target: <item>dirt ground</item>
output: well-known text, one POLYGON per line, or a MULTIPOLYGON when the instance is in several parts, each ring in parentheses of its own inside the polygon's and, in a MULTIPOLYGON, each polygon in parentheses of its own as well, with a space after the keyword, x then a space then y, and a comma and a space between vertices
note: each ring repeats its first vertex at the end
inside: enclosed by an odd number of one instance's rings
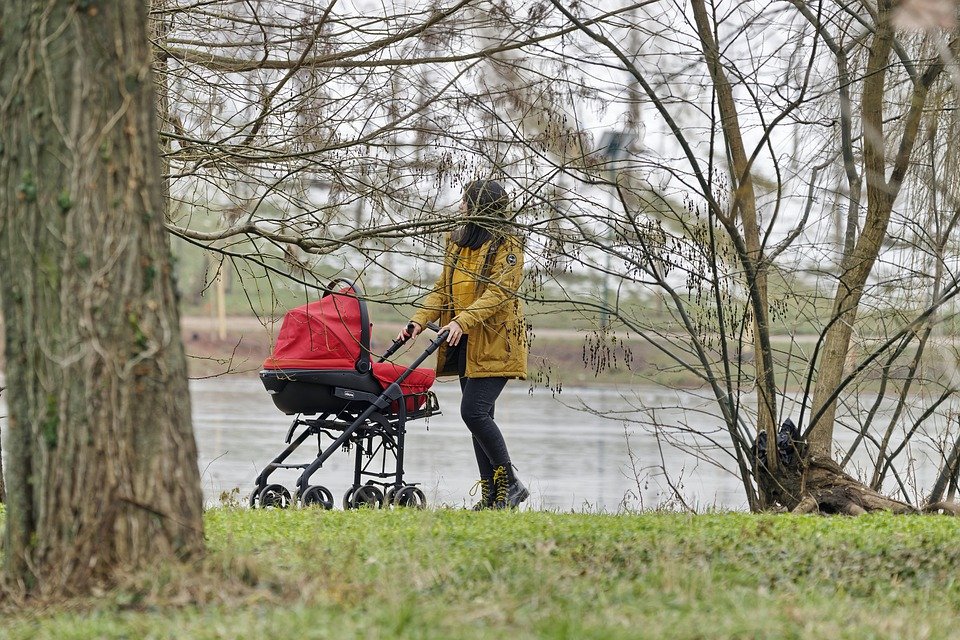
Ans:
POLYGON ((272 325, 265 326, 253 317, 231 317, 227 319, 226 335, 221 338, 216 321, 209 318, 197 317, 184 317, 181 321, 181 332, 188 359, 188 365, 191 377, 198 378, 228 373, 239 373, 258 370, 264 359, 269 355, 274 335, 272 325))

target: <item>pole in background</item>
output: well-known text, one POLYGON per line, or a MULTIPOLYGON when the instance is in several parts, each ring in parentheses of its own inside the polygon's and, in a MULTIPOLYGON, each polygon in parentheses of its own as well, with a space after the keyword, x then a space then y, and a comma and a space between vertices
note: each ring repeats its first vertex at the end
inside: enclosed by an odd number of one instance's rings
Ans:
MULTIPOLYGON (((605 166, 610 184, 610 208, 611 216, 618 201, 617 184, 617 163, 628 154, 637 137, 636 134, 620 130, 607 130, 602 134, 597 152, 605 159, 605 166)), ((608 224, 602 288, 602 305, 599 322, 601 330, 605 330, 609 323, 608 305, 609 301, 609 285, 611 265, 611 255, 610 250, 615 239, 613 224, 608 224)))

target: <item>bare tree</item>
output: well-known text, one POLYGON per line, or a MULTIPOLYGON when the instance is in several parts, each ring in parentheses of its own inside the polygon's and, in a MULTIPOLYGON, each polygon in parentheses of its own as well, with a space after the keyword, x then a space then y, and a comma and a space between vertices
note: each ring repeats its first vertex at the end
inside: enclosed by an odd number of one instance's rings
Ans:
POLYGON ((585 347, 600 369, 613 360, 616 332, 636 338, 699 386, 688 394, 709 397, 716 408, 710 426, 650 424, 665 438, 700 437, 689 449, 739 474, 750 508, 817 508, 845 513, 882 507, 911 512, 922 502, 904 479, 901 452, 921 439, 938 450, 941 472, 929 497, 943 494, 955 467, 955 438, 925 426, 953 411, 955 387, 943 349, 928 349, 957 290, 956 251, 951 244, 957 184, 952 148, 956 39, 951 33, 898 30, 890 3, 602 3, 405 3, 391 14, 372 17, 357 4, 223 2, 159 10, 153 16, 167 25, 157 42, 168 89, 163 129, 173 204, 167 227, 177 236, 235 262, 252 264, 273 288, 290 281, 306 296, 342 269, 370 277, 389 272, 392 286, 372 289, 371 296, 394 303, 416 299, 419 259, 439 256, 440 236, 458 222, 450 206, 461 182, 479 175, 504 177, 517 194, 515 226, 530 238, 529 300, 535 310, 565 309, 597 324, 585 347), (601 130, 617 129, 642 141, 614 159, 594 152, 601 130), (786 417, 801 423, 794 457, 772 446, 786 417), (915 404, 917 388, 938 390, 915 404), (893 411, 880 410, 889 396, 897 399, 893 411), (714 435, 719 420, 726 442, 714 435))
MULTIPOLYGON (((915 162, 915 150, 925 121, 934 143, 932 121, 941 111, 927 107, 931 94, 954 99, 955 85, 943 81, 943 70, 955 63, 956 37, 895 33, 893 6, 809 6, 795 2, 796 15, 775 7, 742 5, 731 12, 697 1, 691 4, 694 27, 688 41, 699 43, 712 97, 709 130, 718 132, 725 156, 719 185, 708 178, 719 174, 712 157, 694 154, 695 134, 679 125, 679 110, 661 95, 675 96, 647 78, 644 70, 611 38, 556 2, 554 6, 611 54, 640 81, 691 171, 690 191, 701 199, 709 217, 711 261, 718 262, 722 255, 713 233, 722 234, 733 248, 738 270, 730 275, 743 287, 743 315, 752 319, 754 381, 759 430, 771 444, 751 466, 761 494, 750 505, 780 504, 789 508, 856 513, 876 509, 913 511, 915 506, 879 495, 881 471, 876 471, 869 487, 845 473, 832 458, 837 399, 864 393, 863 375, 881 355, 888 357, 886 372, 900 356, 914 358, 908 379, 916 377, 925 339, 909 350, 906 343, 927 333, 936 310, 957 294, 956 279, 944 280, 944 268, 954 261, 943 253, 942 229, 930 238, 905 237, 903 228, 891 228, 891 217, 903 189, 930 194, 935 202, 943 185, 932 188, 923 165, 915 162), (773 379, 775 356, 769 314, 779 310, 768 289, 768 271, 794 267, 796 260, 785 260, 814 229, 809 218, 821 173, 836 158, 842 158, 849 202, 843 255, 834 274, 817 268, 817 277, 836 281, 831 314, 816 320, 822 329, 813 352, 795 360, 793 366, 809 366, 805 388, 814 382, 807 439, 789 440, 797 455, 777 456, 775 396, 789 396, 787 385, 779 389, 773 379), (854 352, 851 339, 875 265, 891 244, 910 241, 909 252, 933 254, 937 268, 924 283, 934 292, 926 305, 906 315, 900 327, 879 330, 862 360, 850 367, 854 352), (829 121, 841 129, 840 144, 812 148, 816 154, 790 167, 772 145, 783 130, 802 129, 812 142, 818 140, 818 125, 800 119, 812 113, 828 117, 835 103, 839 108, 829 121), (754 29, 773 22, 792 27, 779 54, 761 60, 768 64, 789 58, 793 68, 763 85, 760 61, 751 56, 748 40, 754 29), (777 233, 777 216, 790 205, 781 190, 805 175, 809 189, 803 215, 777 233), (822 72, 821 51, 836 59, 836 94, 811 90, 811 76, 822 72), (765 169, 773 172, 774 191, 768 198, 767 229, 761 231, 755 180, 765 169), (752 149, 745 148, 744 113, 751 123, 752 149), (860 184, 866 185, 865 211, 860 210, 860 184), (853 116, 853 100, 862 106, 859 121, 853 116), (780 178, 785 167, 795 174, 794 180, 780 178), (733 87, 739 87, 747 98, 737 101, 733 87), (785 469, 781 456, 792 460, 785 469)), ((728 425, 739 464, 750 440, 743 438, 738 409, 728 399, 736 393, 726 355, 744 346, 724 325, 725 297, 718 269, 703 271, 692 279, 716 297, 710 328, 718 332, 724 358, 714 361, 704 343, 704 332, 689 316, 694 308, 658 271, 648 250, 641 266, 669 294, 688 332, 696 365, 710 384, 728 425)), ((948 401, 957 391, 949 380, 936 380, 944 389, 918 420, 918 425, 948 401)), ((888 431, 878 443, 877 469, 889 470, 888 431)), ((872 312, 900 301, 871 297, 872 312)), ((953 220, 929 212, 941 228, 952 228, 953 220)), ((799 402, 802 419, 808 404, 805 391, 799 402)), ((901 408, 910 383, 901 386, 901 408)), ((688 233, 687 246, 697 241, 696 233, 688 233)), ((688 362, 682 352, 675 351, 677 362, 688 362)), ((651 40, 666 34, 651 32, 651 40)))

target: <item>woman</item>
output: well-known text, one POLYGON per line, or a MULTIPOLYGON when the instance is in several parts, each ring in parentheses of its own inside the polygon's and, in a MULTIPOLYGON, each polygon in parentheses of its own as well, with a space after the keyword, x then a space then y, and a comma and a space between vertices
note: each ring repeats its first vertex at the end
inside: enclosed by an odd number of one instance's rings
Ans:
POLYGON ((524 379, 527 374, 527 339, 522 304, 517 295, 523 273, 523 241, 508 232, 505 222, 509 198, 503 186, 495 181, 476 180, 466 186, 460 210, 471 219, 448 237, 443 272, 411 321, 412 333, 402 330, 398 337, 416 337, 427 323, 439 320, 448 336, 438 351, 437 376, 458 375, 462 391, 461 416, 471 433, 480 475, 481 498, 473 509, 517 507, 530 493, 515 474, 504 438, 494 419, 495 402, 510 378, 524 379))

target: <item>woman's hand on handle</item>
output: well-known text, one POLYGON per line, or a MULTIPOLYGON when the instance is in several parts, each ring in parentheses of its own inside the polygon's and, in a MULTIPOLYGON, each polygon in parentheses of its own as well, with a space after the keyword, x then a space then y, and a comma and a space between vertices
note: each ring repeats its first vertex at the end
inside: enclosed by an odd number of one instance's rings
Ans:
POLYGON ((410 321, 399 333, 396 339, 399 340, 414 340, 422 330, 422 326, 416 322, 410 321))
POLYGON ((446 330, 448 333, 446 340, 450 346, 456 346, 459 342, 464 333, 460 325, 456 321, 452 321, 446 325, 437 332, 441 333, 446 330))

